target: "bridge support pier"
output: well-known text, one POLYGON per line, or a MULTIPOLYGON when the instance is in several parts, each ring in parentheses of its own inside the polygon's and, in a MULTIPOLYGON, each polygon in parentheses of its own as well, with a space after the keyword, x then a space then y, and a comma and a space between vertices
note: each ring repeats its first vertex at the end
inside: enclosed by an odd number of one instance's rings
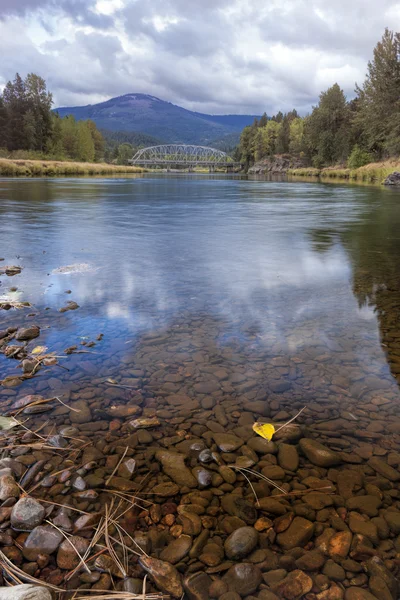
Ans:
POLYGON ((209 166, 209 173, 215 173, 215 167, 213 166, 209 166))

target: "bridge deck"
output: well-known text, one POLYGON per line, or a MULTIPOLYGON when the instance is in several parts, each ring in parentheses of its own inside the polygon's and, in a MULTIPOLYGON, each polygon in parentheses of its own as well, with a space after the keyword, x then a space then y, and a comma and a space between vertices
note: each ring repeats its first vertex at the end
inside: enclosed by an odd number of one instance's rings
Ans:
POLYGON ((213 167, 217 168, 218 167, 226 168, 227 167, 241 167, 241 163, 235 162, 226 162, 204 161, 174 160, 152 159, 139 159, 129 161, 132 165, 149 166, 164 166, 184 166, 193 167, 198 166, 213 167))

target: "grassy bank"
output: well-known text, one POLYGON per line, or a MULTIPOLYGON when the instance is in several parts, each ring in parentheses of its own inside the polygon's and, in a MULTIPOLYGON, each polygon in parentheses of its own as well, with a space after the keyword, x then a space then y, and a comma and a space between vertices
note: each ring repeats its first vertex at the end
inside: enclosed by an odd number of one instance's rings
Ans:
POLYGON ((395 159, 377 163, 371 163, 357 169, 351 169, 340 167, 331 167, 320 169, 312 168, 290 169, 287 174, 303 177, 319 177, 325 179, 339 179, 357 181, 372 183, 383 183, 387 176, 395 171, 400 171, 400 159, 395 159))
POLYGON ((62 161, 38 160, 28 160, 22 159, 18 160, 6 159, 0 159, 0 176, 12 177, 17 176, 65 176, 88 175, 102 175, 136 173, 145 172, 145 169, 138 167, 114 165, 103 163, 86 163, 62 161))

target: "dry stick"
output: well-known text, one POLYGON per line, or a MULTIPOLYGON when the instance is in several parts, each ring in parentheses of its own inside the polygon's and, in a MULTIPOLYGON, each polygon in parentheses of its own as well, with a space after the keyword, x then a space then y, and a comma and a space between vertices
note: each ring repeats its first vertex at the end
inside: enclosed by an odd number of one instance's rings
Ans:
POLYGON ((125 457, 128 450, 129 450, 129 446, 127 446, 121 458, 117 464, 115 468, 107 480, 106 479, 105 485, 107 486, 110 481, 114 475, 117 471, 122 462, 125 457))
POLYGON ((275 430, 275 434, 282 429, 291 423, 296 419, 297 419, 300 414, 308 407, 304 406, 296 415, 284 424, 277 429, 275 430))
POLYGON ((10 561, 6 555, 0 550, 0 564, 1 562, 3 567, 8 573, 9 571, 16 577, 20 577, 24 580, 30 581, 32 583, 50 588, 56 592, 64 592, 66 591, 46 582, 29 575, 20 569, 10 561))

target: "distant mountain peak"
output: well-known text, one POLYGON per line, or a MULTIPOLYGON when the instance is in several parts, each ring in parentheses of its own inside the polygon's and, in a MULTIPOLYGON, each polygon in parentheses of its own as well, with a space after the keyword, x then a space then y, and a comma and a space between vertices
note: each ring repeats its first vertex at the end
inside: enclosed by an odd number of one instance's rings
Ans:
POLYGON ((71 114, 78 120, 92 119, 99 128, 120 132, 124 131, 142 133, 170 143, 188 143, 205 145, 215 140, 228 135, 237 134, 247 125, 254 121, 255 115, 211 115, 193 112, 151 95, 140 93, 129 93, 97 104, 77 107, 64 107, 56 109, 60 116, 71 114))

